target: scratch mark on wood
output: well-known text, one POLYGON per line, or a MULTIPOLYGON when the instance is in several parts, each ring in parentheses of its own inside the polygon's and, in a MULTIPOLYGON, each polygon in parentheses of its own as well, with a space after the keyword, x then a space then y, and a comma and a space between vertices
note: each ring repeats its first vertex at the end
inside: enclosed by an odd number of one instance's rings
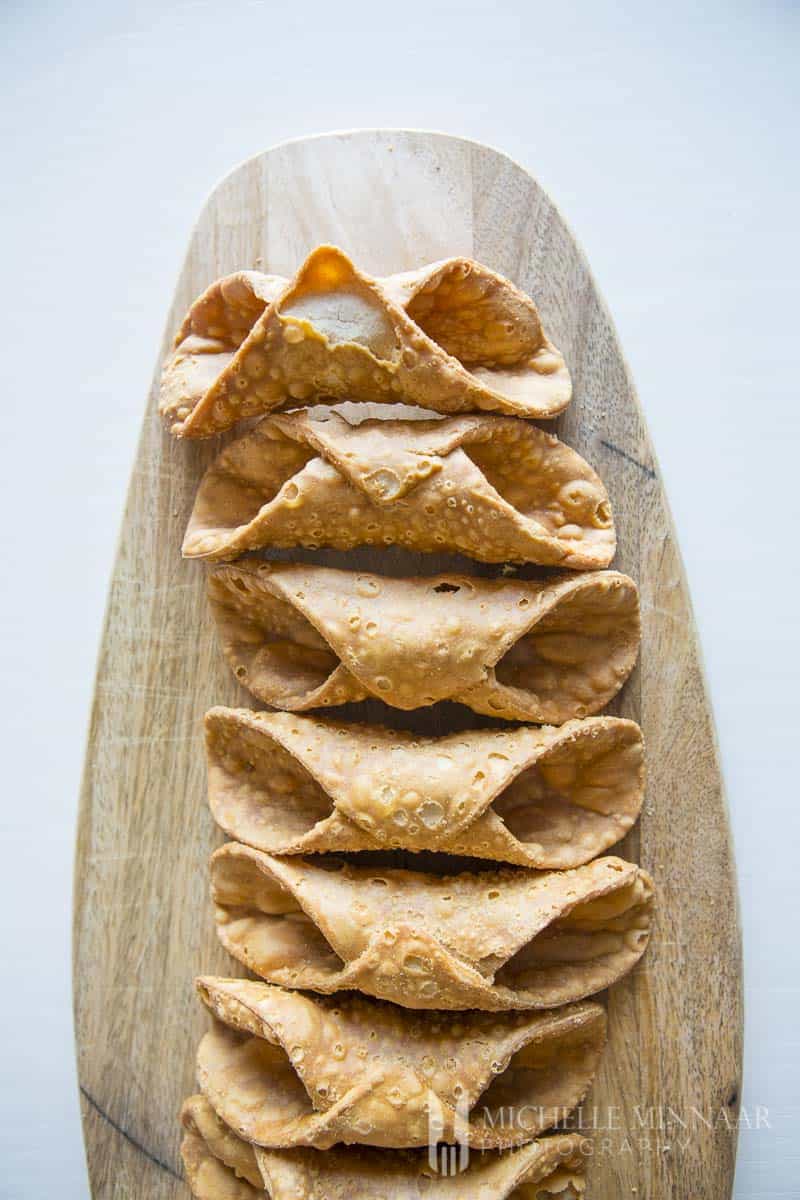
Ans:
POLYGON ((81 1083, 80 1090, 86 1101, 105 1123, 109 1125, 112 1129, 151 1162, 176 1179, 181 1180, 181 1176, 168 1164, 156 1156, 122 1127, 114 1121, 102 1107, 97 1102, 85 1087, 81 1083))
POLYGON ((656 479, 656 472, 650 467, 640 462, 634 457, 614 444, 604 439, 600 439, 600 444, 636 467, 652 480, 656 479))

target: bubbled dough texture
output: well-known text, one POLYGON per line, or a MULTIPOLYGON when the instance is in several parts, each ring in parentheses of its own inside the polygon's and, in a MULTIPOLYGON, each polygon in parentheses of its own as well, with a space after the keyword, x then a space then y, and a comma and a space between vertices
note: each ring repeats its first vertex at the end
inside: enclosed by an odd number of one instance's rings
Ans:
POLYGON ((270 1195, 264 1191, 263 1179, 259 1185, 254 1185, 237 1175, 235 1170, 215 1154, 212 1148, 196 1131, 186 1131, 181 1142, 180 1151, 187 1184, 192 1195, 198 1200, 261 1200, 270 1195))
POLYGON ((634 722, 603 716, 554 727, 471 731, 438 738, 415 737, 379 727, 344 724, 287 714, 216 708, 206 715, 209 800, 216 821, 233 838, 270 853, 287 854, 387 849, 438 850, 537 868, 566 868, 584 864, 620 839, 637 818, 643 797, 643 754, 641 732, 634 722), (503 814, 512 824, 515 814, 529 836, 522 842, 490 806, 502 796, 503 814))
POLYGON ((552 417, 565 408, 571 397, 571 382, 562 356, 545 337, 534 303, 507 280, 468 259, 451 259, 404 276, 378 280, 359 272, 340 250, 326 245, 314 250, 291 282, 244 271, 217 281, 196 301, 185 320, 162 377, 160 408, 176 436, 203 437, 223 431, 238 421, 294 402, 330 397, 372 402, 402 400, 442 412, 493 410, 529 417, 552 417))
POLYGON ((653 883, 641 867, 610 856, 569 871, 538 872, 513 868, 447 877, 395 869, 382 870, 340 864, 331 870, 301 858, 277 858, 240 844, 230 842, 211 857, 211 874, 218 933, 225 948, 257 975, 283 987, 306 988, 326 993, 350 987, 409 1008, 503 1010, 550 1007, 593 995, 626 974, 644 953, 650 930, 653 883))
POLYGON ((481 416, 425 420, 368 420, 354 426, 335 412, 305 411, 264 419, 253 431, 228 446, 205 474, 198 491, 183 546, 183 555, 221 562, 262 547, 327 546, 345 550, 361 545, 397 544, 416 551, 456 551, 486 562, 526 561, 575 569, 605 568, 614 556, 616 542, 608 495, 598 475, 576 452, 532 424, 511 418, 481 416))
POLYGON ((585 1164, 581 1152, 582 1137, 577 1134, 561 1134, 540 1139, 518 1149, 513 1155, 488 1153, 472 1158, 466 1169, 454 1178, 431 1171, 425 1151, 398 1151, 390 1154, 370 1148, 334 1147, 323 1155, 309 1149, 267 1150, 252 1147, 229 1131, 202 1094, 187 1099, 180 1114, 186 1132, 181 1148, 190 1186, 198 1200, 263 1200, 265 1193, 273 1200, 445 1200, 526 1200, 516 1189, 526 1184, 561 1200, 574 1200, 583 1190, 585 1164), (244 1160, 247 1175, 241 1177, 244 1160))
POLYGON ((454 1141, 457 1103, 468 1113, 481 1101, 480 1111, 468 1123, 470 1145, 491 1148, 527 1142, 582 1100, 595 1073, 605 1041, 605 1014, 600 1004, 584 1003, 545 1013, 493 1015, 466 1012, 453 1019, 440 1013, 423 1015, 349 995, 329 1000, 308 997, 256 982, 208 978, 198 980, 199 993, 217 1020, 198 1051, 198 1078, 202 1091, 224 1122, 248 1141, 270 1147, 306 1145, 324 1150, 338 1141, 396 1148, 428 1145, 430 1099, 435 1096, 441 1104, 444 1140, 454 1141), (527 1128, 501 1129, 486 1118, 484 1110, 514 1103, 536 1109, 527 1128))
MULTIPOLYGON (((181 1109, 181 1122, 187 1134, 194 1140, 190 1143, 192 1167, 186 1161, 187 1155, 183 1146, 182 1151, 192 1189, 197 1194, 198 1189, 195 1184, 202 1184, 203 1163, 209 1158, 214 1159, 208 1170, 209 1183, 218 1178, 224 1181, 226 1177, 218 1168, 224 1164, 233 1176, 250 1185, 252 1189, 263 1192, 264 1182, 256 1159, 254 1147, 236 1135, 220 1118, 204 1096, 200 1094, 187 1098, 181 1109)), ((205 1187, 210 1199, 216 1195, 212 1188, 205 1187)), ((223 1190, 220 1194, 220 1200, 228 1200, 223 1190)), ((249 1197, 250 1193, 245 1189, 242 1194, 249 1197)))
POLYGON ((209 579, 209 596, 225 653, 239 681, 267 704, 293 711, 341 704, 374 696, 397 708, 412 709, 446 699, 458 701, 478 712, 507 719, 557 724, 596 712, 614 696, 633 667, 640 639, 638 596, 633 580, 616 572, 595 572, 538 583, 516 580, 487 580, 454 575, 417 579, 395 579, 307 565, 244 562, 213 569, 209 579))

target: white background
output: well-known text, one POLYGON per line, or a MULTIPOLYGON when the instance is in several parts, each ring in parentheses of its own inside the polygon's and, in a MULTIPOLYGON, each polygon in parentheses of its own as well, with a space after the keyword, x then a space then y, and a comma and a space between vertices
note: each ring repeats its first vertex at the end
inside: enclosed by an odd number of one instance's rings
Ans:
POLYGON ((206 192, 235 162, 287 137, 363 125, 435 128, 492 143, 530 168, 555 198, 582 242, 617 323, 647 413, 678 527, 710 675, 737 846, 747 969, 746 1109, 768 1105, 771 1129, 742 1134, 736 1194, 742 1200, 795 1196, 798 1173, 798 815, 796 710, 798 538, 797 129, 798 8, 789 1, 677 3, 353 2, 13 3, 0 9, 2 158, 3 436, 0 507, 4 581, 2 592, 2 902, 4 983, 0 996, 3 1055, 1 1196, 16 1199, 87 1197, 75 1088, 69 980, 70 892, 76 801, 104 600, 141 415, 166 310, 188 234, 206 192))

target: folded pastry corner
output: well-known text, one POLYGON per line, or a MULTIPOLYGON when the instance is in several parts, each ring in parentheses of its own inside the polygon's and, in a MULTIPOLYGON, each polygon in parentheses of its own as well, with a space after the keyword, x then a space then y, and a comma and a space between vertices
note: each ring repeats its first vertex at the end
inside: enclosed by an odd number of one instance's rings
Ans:
POLYGON ((188 1183, 193 1194, 199 1200, 253 1200, 264 1193, 264 1181, 257 1161, 254 1147, 234 1133, 220 1118, 201 1093, 187 1098, 181 1109, 180 1118, 184 1131, 181 1152, 188 1183))
MULTIPOLYGON (((583 1099, 594 1077, 605 1044, 606 1022, 603 1006, 591 1002, 576 1004, 552 1012, 492 1014, 419 1014, 359 996, 311 997, 249 980, 200 977, 197 992, 216 1020, 198 1049, 197 1076, 200 1089, 218 1116, 233 1133, 254 1145, 278 1149, 302 1146, 326 1149, 340 1142, 403 1149, 462 1139, 477 1149, 494 1149, 526 1143, 564 1118, 583 1099)), ((242 1159, 238 1168, 243 1172, 250 1164, 242 1159)))
POLYGON ((205 714, 209 804, 216 821, 236 841, 279 855, 390 849, 439 851, 542 869, 563 869, 584 864, 620 840, 636 821, 643 799, 644 767, 641 730, 634 722, 613 717, 593 717, 560 726, 469 731, 437 738, 416 736, 381 727, 338 723, 312 717, 217 707, 205 714))
POLYGON ((608 494, 598 475, 576 452, 529 422, 495 416, 474 416, 429 420, 368 420, 353 425, 336 412, 319 409, 269 417, 224 449, 202 478, 184 541, 183 556, 221 562, 263 547, 327 546, 346 550, 358 545, 397 544, 413 550, 458 552, 487 562, 524 561, 575 569, 594 569, 608 566, 615 552, 615 533, 608 494))
POLYGON ((404 869, 352 866, 329 856, 323 859, 278 858, 241 844, 230 842, 211 855, 211 876, 218 935, 226 950, 252 971, 275 985, 327 993, 350 988, 409 1008, 499 1011, 550 1008, 594 995, 628 973, 644 954, 650 932, 653 892, 651 877, 637 865, 608 856, 567 871, 540 872, 515 867, 443 877, 404 869))
POLYGON ((216 281, 195 301, 184 321, 162 376, 159 409, 178 437, 207 437, 228 428, 239 420, 299 401, 330 397, 361 401, 402 400, 441 412, 493 410, 530 417, 553 417, 565 408, 571 397, 571 381, 563 357, 546 337, 534 302, 507 280, 471 259, 453 258, 381 280, 364 274, 335 246, 321 246, 312 252, 291 281, 245 270, 216 281))
POLYGON ((266 704, 294 712, 374 697, 396 708, 411 709, 450 699, 481 713, 513 720, 558 724, 597 712, 616 694, 635 665, 640 637, 638 592, 631 578, 613 571, 590 572, 541 582, 484 579, 455 575, 399 579, 309 565, 265 563, 247 560, 213 569, 209 577, 209 598, 227 658, 238 680, 266 704))
POLYGON ((491 1151, 465 1152, 465 1147, 454 1148, 434 1147, 434 1169, 429 1153, 405 1150, 387 1151, 369 1147, 337 1146, 324 1152, 306 1148, 271 1150, 248 1144, 225 1125, 202 1093, 186 1100, 181 1115, 184 1128, 182 1155, 190 1188, 197 1200, 327 1200, 348 1197, 358 1200, 504 1200, 580 1200, 584 1193, 585 1139, 576 1133, 552 1134, 516 1148, 514 1154, 491 1151), (451 1161, 457 1164, 457 1173, 448 1174, 451 1161), (444 1173, 436 1169, 443 1162, 444 1173))

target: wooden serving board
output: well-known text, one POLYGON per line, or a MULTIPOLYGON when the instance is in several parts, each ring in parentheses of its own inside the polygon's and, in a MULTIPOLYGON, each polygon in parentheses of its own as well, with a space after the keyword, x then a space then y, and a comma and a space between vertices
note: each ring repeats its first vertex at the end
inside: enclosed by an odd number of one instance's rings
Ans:
MULTIPOLYGON (((685 578, 655 458, 615 331, 580 250, 556 208, 528 173, 495 150, 441 134, 365 130, 281 144, 237 168, 211 194, 196 226, 169 315, 159 364, 190 301, 216 277, 243 267, 290 276, 314 244, 334 241, 373 274, 388 274, 453 254, 469 254, 513 279, 534 297, 573 374, 576 399, 552 429, 598 468, 611 494, 621 541, 615 566, 639 580, 644 626, 640 665, 611 710, 639 721, 645 731, 649 777, 644 814, 619 853, 640 860, 655 876, 659 904, 652 943, 639 969, 609 992, 610 1046, 583 1120, 599 1125, 589 1179, 590 1200, 723 1200, 732 1187, 742 1048, 740 944, 734 867, 715 738, 685 578)), ((180 560, 180 545, 197 484, 219 443, 177 444, 161 429, 154 386, 148 403, 109 598, 88 743, 77 846, 74 940, 75 1013, 84 1126, 93 1197, 162 1200, 188 1195, 181 1177, 177 1115, 181 1100, 192 1091, 194 1050, 207 1020, 192 990, 196 973, 239 974, 216 940, 208 894, 206 857, 221 840, 207 810, 200 720, 212 703, 258 705, 235 682, 217 647, 204 592, 206 567, 180 560)), ((399 561, 386 552, 358 559, 381 570, 399 561)), ((416 555, 415 569, 430 572, 444 560, 416 555)), ((440 717, 426 713, 422 727, 434 728, 440 717)))

